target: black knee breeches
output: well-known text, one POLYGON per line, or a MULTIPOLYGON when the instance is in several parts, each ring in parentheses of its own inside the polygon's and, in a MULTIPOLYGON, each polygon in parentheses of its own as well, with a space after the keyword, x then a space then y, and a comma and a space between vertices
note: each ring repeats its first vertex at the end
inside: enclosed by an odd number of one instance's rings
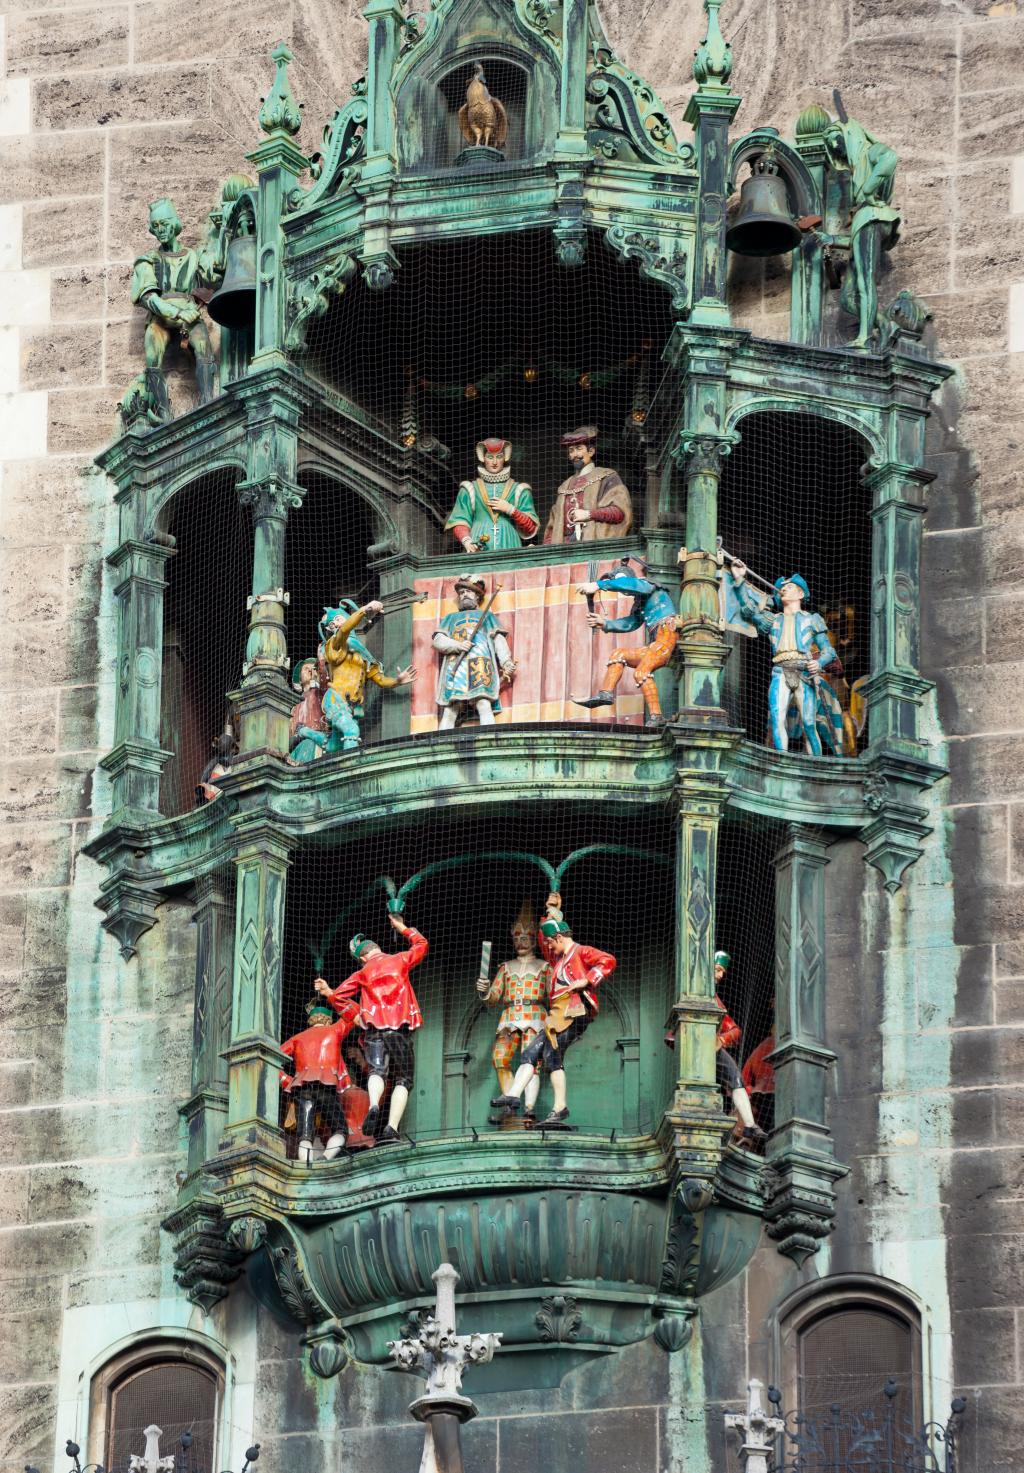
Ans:
POLYGON ((330 1135, 348 1133, 341 1101, 335 1086, 318 1081, 308 1081, 301 1084, 295 1093, 298 1135, 301 1140, 312 1140, 318 1112, 323 1126, 330 1135))
POLYGON ((574 1019, 566 1030, 554 1036, 557 1041, 553 1045, 543 1029, 521 1053, 521 1061, 538 1068, 540 1064, 550 1073, 564 1068, 564 1056, 571 1045, 585 1032, 591 1021, 591 1015, 589 1011, 585 1016, 574 1019))
POLYGON ((402 1086, 411 1090, 414 1077, 414 1051, 411 1031, 405 1026, 398 1029, 379 1029, 371 1025, 364 1030, 363 1051, 371 1072, 391 1081, 394 1086, 402 1086))
POLYGON ((724 1049, 719 1049, 716 1055, 716 1082, 731 1091, 743 1088, 742 1074, 733 1056, 724 1049))

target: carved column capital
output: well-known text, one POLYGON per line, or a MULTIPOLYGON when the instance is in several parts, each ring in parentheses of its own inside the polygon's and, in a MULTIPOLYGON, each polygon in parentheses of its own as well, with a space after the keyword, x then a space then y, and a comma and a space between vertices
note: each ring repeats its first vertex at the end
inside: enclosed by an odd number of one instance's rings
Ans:
POLYGON ((676 446, 672 452, 673 457, 685 470, 687 475, 708 474, 718 477, 721 472, 721 463, 731 452, 734 446, 739 443, 739 435, 734 433, 724 434, 694 433, 685 430, 680 432, 676 446))

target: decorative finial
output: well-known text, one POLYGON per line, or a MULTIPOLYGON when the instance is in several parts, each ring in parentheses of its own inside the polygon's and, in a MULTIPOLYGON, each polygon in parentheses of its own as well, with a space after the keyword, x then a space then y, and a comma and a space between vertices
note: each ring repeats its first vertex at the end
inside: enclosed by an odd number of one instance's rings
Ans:
POLYGON ((704 9, 708 19, 706 36, 695 52, 693 71, 694 78, 701 87, 722 87, 727 83, 732 71, 731 45, 726 41, 719 27, 718 13, 724 0, 704 0, 704 9))
POLYGON ((293 54, 287 45, 281 40, 270 55, 276 64, 276 73, 273 87, 268 95, 262 102, 258 117, 261 128, 268 134, 283 133, 291 136, 298 132, 302 122, 301 108, 296 102, 291 88, 287 70, 288 63, 293 60, 293 54))

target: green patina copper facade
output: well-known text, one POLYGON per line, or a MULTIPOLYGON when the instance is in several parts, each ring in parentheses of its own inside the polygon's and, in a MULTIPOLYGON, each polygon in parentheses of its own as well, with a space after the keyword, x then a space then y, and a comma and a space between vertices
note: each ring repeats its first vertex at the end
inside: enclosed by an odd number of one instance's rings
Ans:
MULTIPOLYGON (((89 851, 105 868, 99 903, 125 955, 145 945, 167 894, 194 895, 198 953, 188 1175, 167 1229, 176 1236, 179 1284, 205 1309, 247 1285, 302 1333, 316 1375, 339 1374, 351 1358, 380 1364, 408 1311, 432 1300, 431 1272, 443 1258, 459 1267, 460 1329, 503 1331, 505 1351, 478 1374, 492 1385, 552 1385, 571 1367, 652 1334, 666 1352, 686 1347, 699 1300, 745 1268, 763 1230, 799 1264, 829 1234, 839 1176, 826 1119, 827 1076, 835 1057, 824 1027, 827 842, 856 835, 891 892, 909 883, 927 825, 922 794, 941 774, 917 723, 928 685, 917 670, 924 433, 930 398, 950 372, 923 355, 920 318, 905 301, 866 350, 824 345, 824 244, 809 230, 794 254, 790 338, 771 342, 729 325, 725 205, 744 164, 772 150, 794 215, 835 220, 846 206, 826 149, 827 113, 808 109, 789 143, 766 128, 729 140, 738 102, 713 0, 686 117, 693 141, 678 139, 656 95, 613 54, 588 0, 442 0, 412 19, 395 0, 369 0, 369 71, 330 122, 312 185, 283 45, 253 151, 256 285, 254 327, 222 333, 221 396, 166 423, 136 419, 99 462, 116 483, 120 540, 110 554, 119 612, 117 744, 107 757, 113 811, 89 851), (658 411, 648 420, 640 529, 601 553, 640 552, 681 597, 680 665, 660 679, 669 724, 654 730, 502 727, 449 737, 410 735, 407 704, 383 705, 380 746, 304 767, 286 766, 293 661, 285 636, 286 536, 315 470, 360 499, 373 529, 367 560, 386 601, 410 592, 415 579, 456 575, 466 564, 441 546, 429 514, 438 468, 412 432, 390 429, 323 379, 315 355, 317 324, 345 310, 356 280, 373 292, 395 291, 415 248, 517 233, 553 240, 555 270, 577 272, 594 253, 613 252, 661 291, 669 317, 658 411), (416 1146, 307 1171, 286 1159, 278 1106, 285 922, 290 872, 304 853, 402 829, 439 809, 474 823, 538 801, 554 829, 587 813, 657 815, 673 865, 674 943, 643 975, 636 1005, 608 1024, 607 1046, 620 1052, 623 1084, 604 1135, 468 1138, 474 1112, 459 1061, 467 1036, 450 1013, 423 1032, 419 1065, 437 1086, 415 1122, 428 1138, 416 1146), (718 616, 719 485, 751 415, 809 416, 845 427, 863 440, 870 500, 871 619, 866 742, 857 756, 812 758, 755 746, 727 717, 722 688, 730 650, 718 616), (161 774, 170 757, 161 696, 164 602, 176 499, 200 478, 223 470, 252 523, 249 639, 234 693, 240 751, 219 801, 185 814, 161 814, 161 774), (728 1145, 714 1065, 716 854, 727 813, 773 821, 780 835, 775 861, 776 1116, 766 1160, 728 1145), (478 55, 499 56, 530 78, 520 157, 463 168, 438 158, 440 82, 478 55), (582 1318, 569 1332, 544 1306, 554 1292, 572 1295, 582 1318), (678 1052, 649 1067, 666 1012, 675 1020, 678 1052)), ((412 605, 387 624, 382 655, 389 669, 409 661, 412 605)), ((562 546, 517 551, 517 566, 541 567, 572 559, 562 546)), ((687 1352, 685 1397, 701 1402, 699 1348, 687 1352)), ((495 573, 507 554, 481 553, 474 566, 495 573)))

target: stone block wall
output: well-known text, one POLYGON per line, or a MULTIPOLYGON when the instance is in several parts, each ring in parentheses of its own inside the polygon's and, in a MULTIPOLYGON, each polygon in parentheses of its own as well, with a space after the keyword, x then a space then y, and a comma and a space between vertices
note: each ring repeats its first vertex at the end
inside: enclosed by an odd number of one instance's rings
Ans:
MULTIPOLYGON (((185 0, 114 0, 100 5, 11 0, 0 30, 0 665, 0 1347, 0 1462, 47 1464, 77 1415, 76 1387, 61 1379, 60 1352, 88 1363, 86 1321, 117 1313, 129 1327, 137 1306, 171 1294, 168 1246, 156 1223, 173 1201, 180 1154, 176 1107, 188 1092, 188 913, 165 906, 137 961, 121 961, 92 904, 99 875, 79 853, 105 803, 96 757, 111 743, 113 641, 102 553, 111 543, 110 489, 90 464, 115 431, 114 404, 141 363, 142 320, 126 297, 132 256, 147 245, 146 204, 161 194, 175 198, 190 242, 218 187, 257 139, 255 112, 272 76, 267 51, 282 35, 295 50, 294 87, 306 104, 305 147, 365 67, 365 33, 357 2, 241 0, 228 10, 185 0)), ((855 898, 833 927, 834 1023, 851 1048, 837 1075, 838 1151, 854 1168, 840 1192, 843 1227, 819 1266, 898 1271, 901 1252, 878 1247, 886 1233, 929 1244, 949 1270, 950 1377, 977 1408, 967 1468, 1011 1468, 1024 1375, 1024 1163, 1020 1143, 1024 1033, 1024 532, 1020 463, 1024 413, 1024 8, 1017 0, 732 0, 721 18, 735 49, 740 128, 766 122, 788 130, 800 108, 840 87, 849 110, 899 150, 905 223, 887 286, 913 288, 932 308, 937 349, 959 369, 933 416, 930 464, 937 474, 925 531, 925 669, 935 682, 951 777, 936 793, 934 839, 900 899, 884 902, 856 855, 835 855, 855 898), (862 1070, 852 1020, 868 995, 888 1028, 877 1059, 862 1070), (900 1041, 911 1038, 935 1067, 911 1069, 900 1041), (937 926, 953 927, 953 949, 928 945, 937 926), (929 1163, 908 1201, 905 1188, 918 1156, 929 1163)), ((677 123, 690 88, 689 60, 702 28, 696 0, 654 7, 604 0, 603 14, 622 55, 660 90, 677 123)), ((765 1367, 764 1317, 794 1279, 767 1246, 749 1286, 713 1311, 729 1350, 709 1368, 716 1411, 735 1402, 746 1374, 765 1367), (736 1318, 749 1318, 746 1357, 736 1318)), ((473 1435, 478 1469, 516 1468, 539 1436, 529 1408, 495 1407, 473 1435)), ((741 322, 771 336, 785 333, 788 281, 778 264, 736 267, 741 322)), ((674 1467, 695 1409, 674 1407, 651 1415, 636 1436, 658 1467, 674 1467)), ((294 1353, 266 1330, 256 1386, 277 1387, 294 1353)), ((315 1468, 308 1429, 280 1424, 297 1466, 315 1468)), ((596 1385, 555 1399, 567 1416, 600 1395, 596 1385)))

